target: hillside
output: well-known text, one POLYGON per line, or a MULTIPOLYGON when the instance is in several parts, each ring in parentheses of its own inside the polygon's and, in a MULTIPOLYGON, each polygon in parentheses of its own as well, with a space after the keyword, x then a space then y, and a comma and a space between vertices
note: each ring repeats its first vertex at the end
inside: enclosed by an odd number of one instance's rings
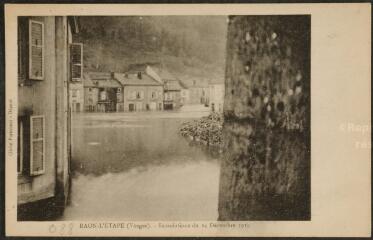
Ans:
POLYGON ((162 64, 171 72, 187 83, 192 79, 203 80, 223 81, 224 72, 226 39, 226 17, 220 16, 133 16, 129 17, 79 17, 80 33, 75 40, 84 43, 84 70, 124 72, 129 65, 134 63, 157 62, 162 64))

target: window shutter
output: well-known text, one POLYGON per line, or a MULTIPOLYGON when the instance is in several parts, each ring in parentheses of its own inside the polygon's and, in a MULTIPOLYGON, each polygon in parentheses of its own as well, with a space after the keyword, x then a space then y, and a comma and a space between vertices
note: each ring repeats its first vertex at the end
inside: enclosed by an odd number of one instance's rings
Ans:
POLYGON ((44 78, 44 23, 31 20, 29 22, 29 77, 30 79, 39 80, 43 80, 44 78))
POLYGON ((74 81, 81 81, 83 76, 83 44, 81 43, 72 43, 70 46, 70 50, 71 70, 71 80, 74 81))
POLYGON ((24 84, 27 78, 27 74, 28 70, 27 68, 28 54, 27 44, 28 40, 28 21, 29 20, 24 17, 18 17, 18 69, 18 83, 20 84, 24 84))
POLYGON ((44 116, 31 116, 30 119, 30 175, 33 176, 45 173, 45 129, 44 116))

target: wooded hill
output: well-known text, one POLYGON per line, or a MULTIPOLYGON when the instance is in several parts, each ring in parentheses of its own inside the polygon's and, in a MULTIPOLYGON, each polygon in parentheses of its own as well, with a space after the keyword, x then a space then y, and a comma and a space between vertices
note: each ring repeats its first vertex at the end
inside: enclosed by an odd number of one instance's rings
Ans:
POLYGON ((225 57, 227 17, 223 16, 146 16, 112 17, 79 17, 80 31, 75 41, 84 43, 84 70, 89 71, 111 71, 122 72, 126 70, 130 64, 149 62, 160 63, 184 82, 189 83, 193 79, 199 81, 211 80, 215 82, 223 82, 225 65, 225 57))

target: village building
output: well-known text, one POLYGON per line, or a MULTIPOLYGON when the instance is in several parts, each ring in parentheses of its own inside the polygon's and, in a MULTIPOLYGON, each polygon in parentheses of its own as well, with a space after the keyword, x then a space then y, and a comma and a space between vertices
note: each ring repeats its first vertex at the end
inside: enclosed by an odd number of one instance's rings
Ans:
POLYGON ((140 63, 138 64, 130 64, 128 70, 126 71, 128 74, 132 73, 132 74, 140 72, 143 73, 145 73, 160 83, 164 83, 163 82, 161 75, 159 74, 160 64, 158 63, 140 63))
POLYGON ((182 105, 182 100, 181 91, 183 88, 181 85, 179 80, 174 79, 172 80, 164 80, 164 109, 167 110, 172 110, 179 109, 182 105))
POLYGON ((202 104, 206 106, 210 105, 209 104, 209 87, 207 81, 205 81, 201 79, 194 79, 193 78, 192 83, 189 87, 189 95, 190 103, 193 104, 202 104))
POLYGON ((123 88, 120 82, 114 77, 114 73, 106 72, 89 72, 84 75, 84 91, 87 96, 85 98, 85 103, 84 101, 86 111, 109 112, 118 112, 123 111, 123 101, 122 90, 123 88))
POLYGON ((77 82, 71 82, 69 88, 70 93, 69 91, 70 98, 69 96, 70 102, 70 107, 72 112, 83 112, 84 110, 84 91, 83 82, 81 81, 77 82))
POLYGON ((182 106, 189 103, 190 99, 189 89, 188 89, 187 85, 180 80, 179 83, 181 87, 181 106, 182 106))
POLYGON ((223 111, 224 100, 225 88, 223 83, 220 83, 223 81, 215 81, 213 80, 209 82, 209 106, 211 111, 214 112, 222 113, 223 111))
POLYGON ((98 96, 99 96, 97 84, 94 84, 90 77, 88 73, 85 73, 83 78, 84 94, 84 111, 87 112, 95 112, 97 111, 98 101, 98 96))
POLYGON ((17 185, 18 219, 23 220, 30 216, 24 213, 32 206, 43 201, 35 210, 41 213, 44 206, 54 206, 53 212, 59 212, 63 210, 67 200, 70 178, 71 119, 70 114, 69 87, 73 79, 82 79, 82 44, 72 44, 72 35, 78 32, 78 23, 75 17, 60 17, 46 16, 44 17, 18 17, 18 24, 18 143, 17 166, 18 178, 17 185), (54 204, 48 205, 47 202, 53 202, 54 204))
POLYGON ((181 82, 181 81, 172 74, 166 69, 162 67, 154 67, 155 71, 160 77, 164 85, 164 100, 163 104, 165 110, 175 110, 180 108, 183 104, 183 99, 184 101, 186 100, 182 98, 181 90, 186 88, 181 82))
POLYGON ((135 70, 131 70, 125 73, 115 73, 114 76, 120 83, 123 88, 122 92, 123 106, 123 111, 148 111, 163 110, 163 83, 148 74, 145 70, 141 71, 138 69, 135 70))

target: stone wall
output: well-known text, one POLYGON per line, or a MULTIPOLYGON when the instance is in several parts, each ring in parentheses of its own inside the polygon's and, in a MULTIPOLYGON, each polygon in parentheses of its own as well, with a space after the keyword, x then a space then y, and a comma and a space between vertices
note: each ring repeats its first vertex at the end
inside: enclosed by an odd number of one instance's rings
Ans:
POLYGON ((228 30, 223 134, 225 153, 221 169, 219 201, 219 220, 306 220, 310 218, 310 16, 230 16, 228 30))

